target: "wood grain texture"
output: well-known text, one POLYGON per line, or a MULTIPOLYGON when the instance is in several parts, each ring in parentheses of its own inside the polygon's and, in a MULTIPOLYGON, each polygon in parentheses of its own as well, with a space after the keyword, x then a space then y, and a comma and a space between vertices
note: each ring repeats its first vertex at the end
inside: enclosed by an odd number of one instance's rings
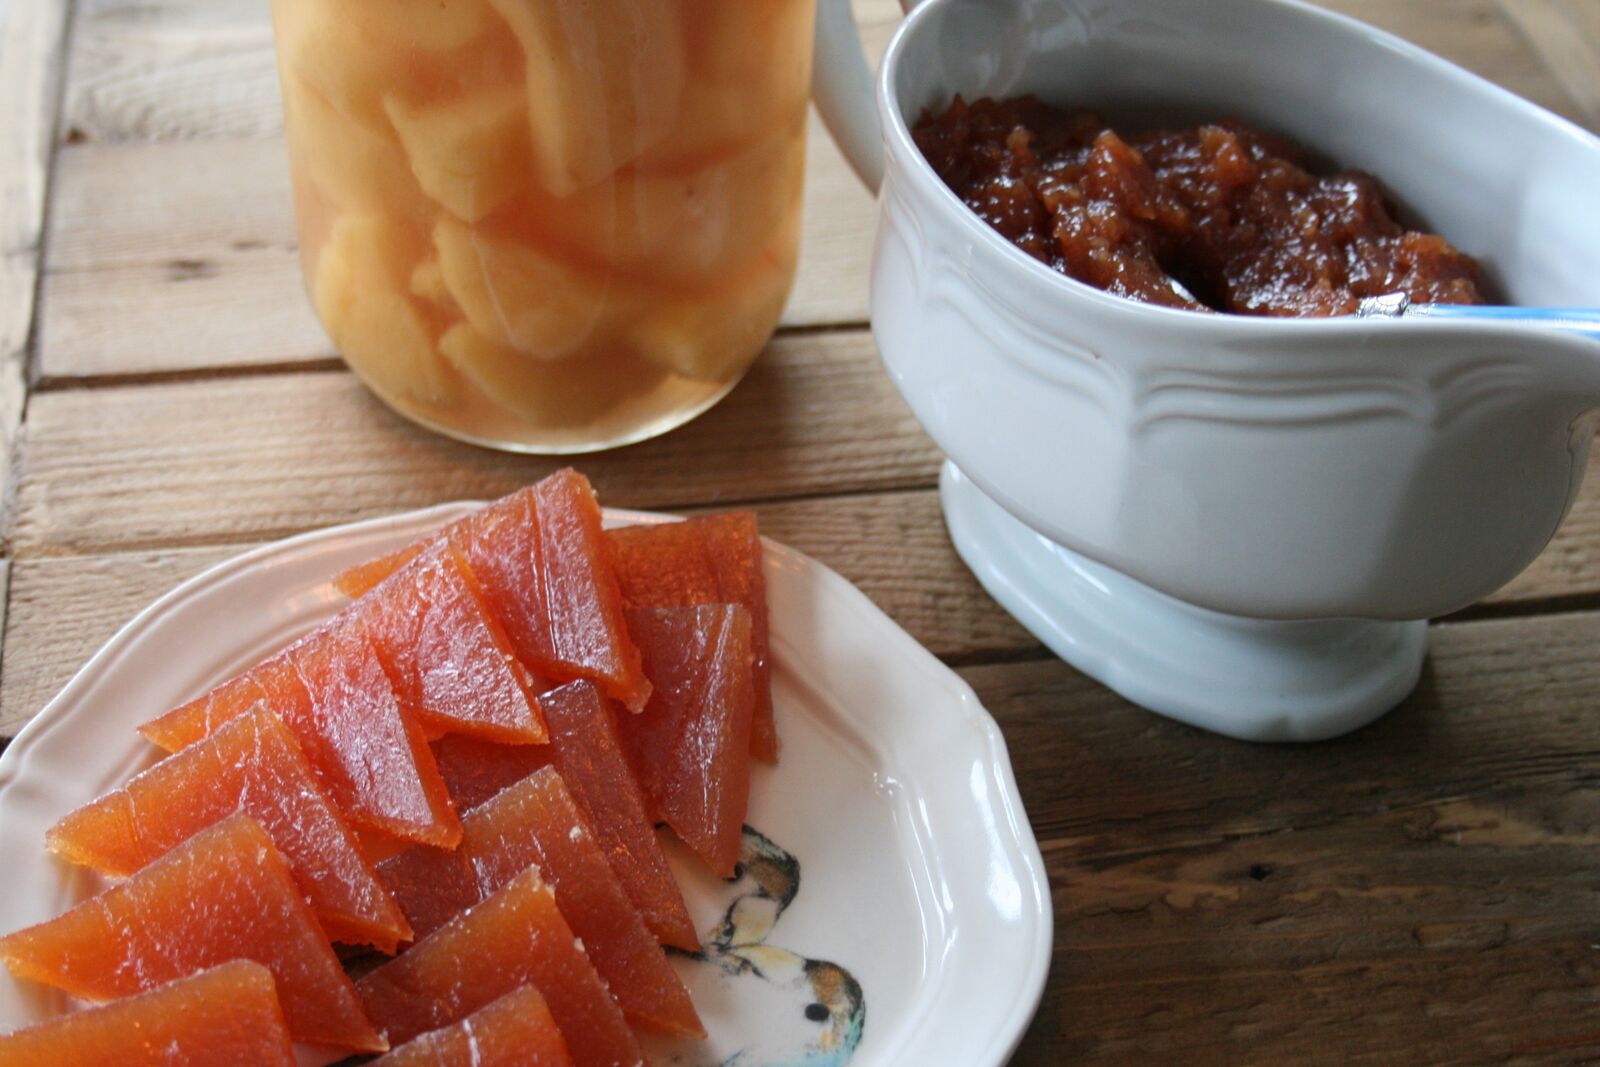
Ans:
POLYGON ((281 140, 67 145, 60 152, 53 203, 50 253, 40 299, 40 371, 46 383, 63 377, 328 360, 336 356, 315 317, 303 290, 289 203, 287 165, 281 140))
POLYGON ((1581 120, 1592 130, 1600 131, 1600 5, 1590 0, 1499 0, 1499 5, 1509 19, 1520 31, 1573 101, 1581 120))
MULTIPOLYGON (((12 542, 18 554, 66 554, 121 548, 267 539, 305 529, 455 498, 496 496, 562 465, 560 461, 506 455, 462 445, 414 428, 379 405, 346 372, 330 371, 39 393, 32 405, 12 542)), ((685 428, 646 444, 584 458, 582 465, 610 505, 668 507, 931 485, 939 456, 882 372, 864 330, 779 337, 729 399, 685 428)))
MULTIPOLYGON (((89 140, 206 140, 272 136, 281 132, 268 0, 81 0, 71 53, 70 75, 64 117, 67 126, 89 140)), ((1323 0, 1323 6, 1363 19, 1422 45, 1556 111, 1578 118, 1577 105, 1541 52, 1510 30, 1506 15, 1549 6, 1594 40, 1590 0, 1430 0, 1426 3, 1395 3, 1390 0, 1323 0)), ((879 53, 900 17, 897 0, 854 0, 870 53, 879 53)))
POLYGON ((70 53, 62 123, 75 139, 99 141, 214 139, 265 136, 282 131, 269 6, 265 0, 80 0, 70 53))
MULTIPOLYGON (((1567 118, 1583 122, 1583 111, 1540 53, 1523 38, 1508 19, 1503 4, 1494 0, 1426 0, 1399 4, 1390 0, 1320 0, 1321 5, 1390 31, 1567 118)), ((1522 0, 1504 0, 1505 4, 1518 3, 1522 0)))
POLYGON ((1133 708, 1054 660, 962 670, 1004 729, 1029 815, 1052 878, 1057 944, 1047 995, 1017 1063, 1490 1063, 1556 1049, 1555 1063, 1600 1054, 1600 951, 1596 951, 1594 848, 1600 841, 1600 756, 1589 706, 1600 678, 1593 651, 1600 639, 1600 615, 1580 615, 1435 626, 1424 683, 1408 702, 1370 728, 1335 742, 1301 746, 1248 746, 1182 726, 1133 708))
POLYGON ((21 2, 0 8, 0 499, 9 500, 11 485, 11 458, 26 399, 28 369, 51 152, 60 81, 59 75, 68 11, 67 3, 21 2))
POLYGON ((70 679, 105 641, 149 603, 201 570, 245 550, 245 546, 210 546, 196 549, 176 549, 65 560, 30 560, 13 567, 4 659, 0 663, 0 735, 14 736, 70 679))

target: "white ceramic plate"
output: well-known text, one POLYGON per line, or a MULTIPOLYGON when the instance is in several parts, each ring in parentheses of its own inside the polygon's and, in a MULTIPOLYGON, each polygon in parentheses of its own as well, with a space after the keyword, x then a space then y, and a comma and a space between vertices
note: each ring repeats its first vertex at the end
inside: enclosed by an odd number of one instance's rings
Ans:
MULTIPOLYGON (((817 1067, 944 1064, 978 1067, 1003 1063, 1014 1049, 1042 994, 1052 943, 1050 896, 1041 858, 1017 793, 1002 736, 969 688, 837 574, 795 551, 767 542, 766 563, 774 658, 774 698, 784 747, 780 766, 754 770, 749 820, 765 839, 746 836, 780 870, 799 864, 780 901, 749 877, 722 884, 675 851, 672 857, 699 929, 709 932, 734 908, 759 943, 677 959, 712 1035, 708 1043, 651 1049, 657 1064, 817 1067)), ((60 816, 125 780, 155 757, 133 728, 262 657, 329 616, 344 602, 327 580, 341 568, 400 546, 471 509, 465 502, 306 534, 244 554, 188 581, 141 612, 101 649, 0 756, 0 855, 7 887, 0 895, 0 932, 46 920, 99 889, 99 880, 46 854, 43 833, 60 816)), ((69 1006, 59 993, 0 977, 0 1030, 26 1024, 69 1006)), ((609 524, 662 520, 662 516, 611 511, 609 524)))

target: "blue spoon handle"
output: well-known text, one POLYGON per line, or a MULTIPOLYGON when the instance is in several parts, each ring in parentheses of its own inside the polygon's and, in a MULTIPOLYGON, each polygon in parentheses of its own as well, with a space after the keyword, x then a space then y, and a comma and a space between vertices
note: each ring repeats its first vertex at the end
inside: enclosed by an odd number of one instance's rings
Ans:
POLYGON ((1437 318, 1487 320, 1566 330, 1600 341, 1600 308, 1558 308, 1425 304, 1412 304, 1403 312, 1407 316, 1422 316, 1437 318))

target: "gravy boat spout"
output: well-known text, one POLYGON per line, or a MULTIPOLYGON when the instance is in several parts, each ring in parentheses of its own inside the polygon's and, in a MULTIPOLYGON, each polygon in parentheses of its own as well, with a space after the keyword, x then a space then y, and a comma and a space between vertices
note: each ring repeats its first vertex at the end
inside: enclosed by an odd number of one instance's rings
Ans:
POLYGON ((1527 346, 1523 351, 1526 358, 1551 374, 1543 384, 1549 388, 1587 398, 1592 403, 1600 406, 1600 394, 1595 391, 1600 365, 1600 347, 1590 347, 1574 359, 1571 350, 1556 347, 1546 350, 1541 344, 1547 332, 1585 338, 1600 345, 1600 308, 1572 308, 1426 304, 1413 303, 1404 292, 1363 299, 1357 314, 1361 318, 1406 318, 1461 323, 1492 323, 1527 331, 1527 346))

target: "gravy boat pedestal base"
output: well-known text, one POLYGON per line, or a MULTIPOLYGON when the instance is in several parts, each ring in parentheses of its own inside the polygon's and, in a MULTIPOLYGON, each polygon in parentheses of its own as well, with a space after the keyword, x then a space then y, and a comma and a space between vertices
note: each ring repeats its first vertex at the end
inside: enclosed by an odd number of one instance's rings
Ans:
POLYGON ((1324 740, 1352 731, 1378 719, 1416 686, 1426 649, 1427 622, 1342 619, 1275 621, 1227 615, 1185 603, 1071 551, 1029 528, 982 492, 953 462, 945 461, 939 485, 946 524, 957 551, 988 592, 1022 624, 1067 663, 1148 710, 1221 734, 1249 741, 1288 742, 1324 740))

